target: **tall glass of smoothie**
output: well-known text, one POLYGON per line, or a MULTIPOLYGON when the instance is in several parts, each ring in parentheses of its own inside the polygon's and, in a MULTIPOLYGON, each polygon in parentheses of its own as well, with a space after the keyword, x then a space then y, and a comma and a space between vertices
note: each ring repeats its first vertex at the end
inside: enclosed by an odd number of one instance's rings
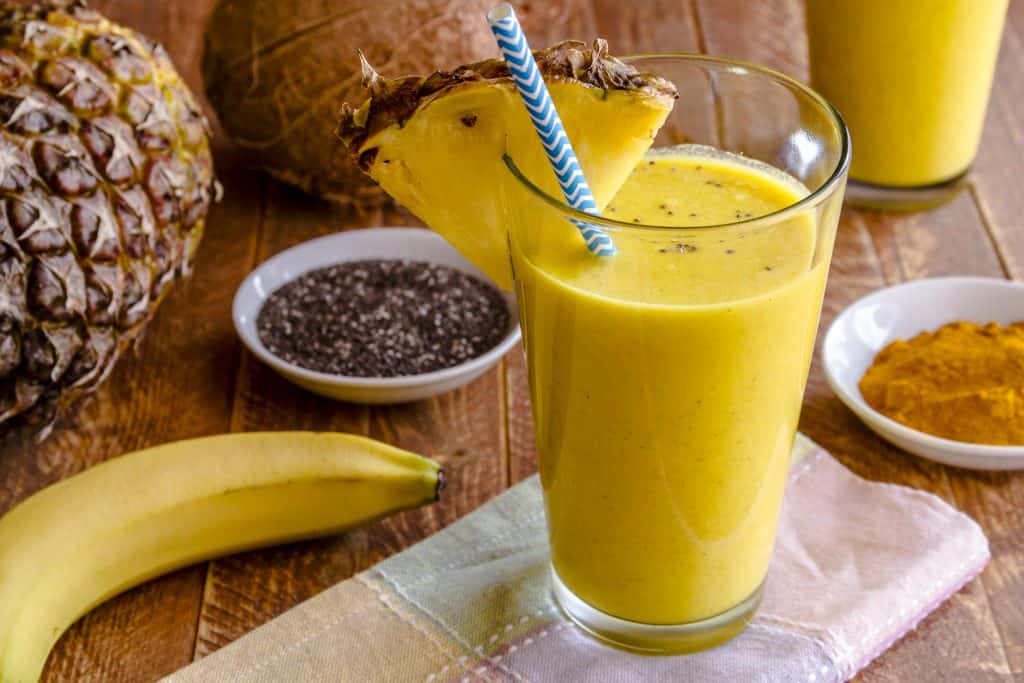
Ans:
POLYGON ((1008 0, 806 0, 812 85, 838 108, 850 129, 856 152, 852 164, 848 197, 856 203, 883 208, 916 208, 940 202, 954 195, 976 155, 982 131, 1008 0))
POLYGON ((755 614, 769 563, 851 155, 844 125, 834 109, 810 89, 783 75, 754 65, 694 55, 650 55, 628 60, 677 84, 681 97, 650 152, 598 218, 577 212, 544 191, 542 179, 526 177, 508 156, 505 196, 514 272, 524 334, 550 538, 554 594, 565 613, 587 631, 614 644, 648 652, 684 652, 710 647, 738 633, 755 614), (595 257, 588 252, 571 220, 587 221, 608 232, 618 249, 613 257, 595 257))

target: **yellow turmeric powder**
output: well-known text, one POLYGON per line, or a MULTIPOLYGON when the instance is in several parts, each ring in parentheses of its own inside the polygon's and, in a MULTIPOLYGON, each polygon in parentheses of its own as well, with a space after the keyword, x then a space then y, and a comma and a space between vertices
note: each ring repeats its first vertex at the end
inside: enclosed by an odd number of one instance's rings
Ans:
POLYGON ((862 395, 870 406, 894 420, 919 431, 958 441, 996 445, 1024 445, 1024 321, 1005 326, 992 323, 982 325, 956 321, 935 331, 922 333, 910 340, 893 342, 879 353, 859 384, 862 395))

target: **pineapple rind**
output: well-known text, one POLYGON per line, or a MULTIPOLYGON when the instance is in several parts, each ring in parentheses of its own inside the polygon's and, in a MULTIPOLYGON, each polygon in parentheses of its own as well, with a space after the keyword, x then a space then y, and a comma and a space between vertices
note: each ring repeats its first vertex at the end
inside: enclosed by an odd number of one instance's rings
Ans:
POLYGON ((7 219, 0 227, 0 434, 22 424, 45 425, 107 377, 120 352, 136 338, 177 277, 185 275, 203 233, 207 210, 217 191, 209 146, 209 130, 196 102, 160 46, 86 8, 81 0, 43 0, 0 4, 0 106, 6 111, 0 124, 1 167, 0 198, 7 219))

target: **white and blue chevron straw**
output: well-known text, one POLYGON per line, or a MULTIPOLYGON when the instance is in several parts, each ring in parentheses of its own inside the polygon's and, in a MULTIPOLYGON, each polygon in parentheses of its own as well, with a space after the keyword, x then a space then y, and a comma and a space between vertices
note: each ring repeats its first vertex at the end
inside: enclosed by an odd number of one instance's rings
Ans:
MULTIPOLYGON (((598 208, 533 55, 511 5, 502 3, 491 10, 486 16, 501 52, 537 132, 560 185, 567 205, 586 213, 599 214, 598 208)), ((610 237, 594 225, 573 219, 579 229, 590 252, 599 256, 609 256, 615 254, 616 249, 610 237)))

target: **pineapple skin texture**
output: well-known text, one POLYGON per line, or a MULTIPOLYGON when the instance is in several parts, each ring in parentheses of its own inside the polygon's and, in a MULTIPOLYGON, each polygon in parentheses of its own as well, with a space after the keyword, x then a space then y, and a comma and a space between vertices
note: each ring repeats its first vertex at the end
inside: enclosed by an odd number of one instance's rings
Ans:
MULTIPOLYGON (((393 125, 366 139, 359 152, 378 149, 368 173, 385 191, 438 232, 505 290, 513 288, 502 199, 504 183, 517 183, 502 160, 507 153, 524 174, 553 197, 561 198, 561 192, 534 127, 513 84, 507 81, 474 81, 455 86, 423 104, 401 127, 393 125)), ((548 87, 599 208, 604 209, 651 145, 671 109, 671 103, 638 90, 604 90, 569 81, 549 81, 548 87)))
POLYGON ((18 425, 44 426, 106 378, 119 355, 150 318, 175 279, 186 274, 204 230, 207 211, 217 192, 206 119, 162 48, 136 32, 110 22, 78 0, 29 0, 0 5, 0 436, 18 425))
POLYGON ((62 481, 26 499, 0 519, 0 683, 31 683, 39 679, 51 648, 66 629, 92 607, 141 582, 183 566, 233 552, 336 533, 368 523, 397 511, 436 501, 444 478, 435 462, 369 438, 340 433, 272 432, 227 434, 172 443, 117 457, 62 481))

